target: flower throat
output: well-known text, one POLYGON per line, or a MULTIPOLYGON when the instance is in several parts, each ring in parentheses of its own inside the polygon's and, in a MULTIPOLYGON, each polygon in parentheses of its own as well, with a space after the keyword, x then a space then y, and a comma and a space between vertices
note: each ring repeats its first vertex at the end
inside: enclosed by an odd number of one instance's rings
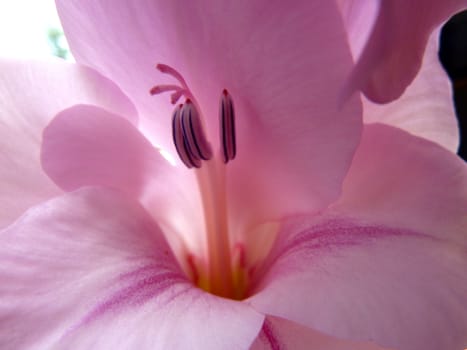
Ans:
POLYGON ((186 258, 192 280, 201 288, 211 293, 228 298, 241 299, 245 297, 247 290, 247 275, 244 260, 244 249, 239 245, 232 251, 229 233, 226 182, 226 164, 234 159, 236 155, 235 117, 233 101, 228 91, 224 89, 221 94, 219 106, 220 140, 220 150, 218 154, 214 153, 205 133, 205 121, 202 116, 200 107, 181 74, 172 67, 160 63, 155 67, 163 73, 170 75, 178 81, 179 85, 157 85, 150 89, 151 96, 165 92, 171 92, 171 103, 176 104, 181 97, 185 97, 185 102, 176 106, 172 116, 172 132, 173 140, 178 156, 186 167, 195 170, 203 207, 207 246, 207 259, 200 259, 191 255, 186 258))

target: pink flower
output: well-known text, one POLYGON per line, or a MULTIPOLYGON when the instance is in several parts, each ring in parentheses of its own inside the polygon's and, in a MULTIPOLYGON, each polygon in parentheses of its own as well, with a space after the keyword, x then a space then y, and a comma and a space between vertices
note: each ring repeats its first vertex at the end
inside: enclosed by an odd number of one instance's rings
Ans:
MULTIPOLYGON (((337 102, 347 76, 356 76, 353 62, 339 10, 333 2, 305 2, 296 8, 268 2, 145 2, 58 1, 59 10, 76 59, 111 79, 104 78, 94 70, 61 62, 45 63, 1 62, 2 150, 0 154, 3 210, 0 255, 0 348, 108 348, 309 349, 453 349, 465 346, 467 318, 465 299, 467 168, 450 150, 454 147, 447 136, 455 127, 448 122, 437 134, 425 131, 447 123, 443 113, 433 113, 433 106, 444 105, 445 95, 426 101, 415 98, 421 91, 430 97, 435 93, 416 80, 390 109, 403 118, 413 107, 430 114, 430 122, 405 123, 386 115, 385 110, 365 101, 364 120, 374 122, 367 112, 378 113, 387 124, 363 124, 359 95, 348 100, 341 109, 337 102), (185 112, 198 113, 205 132, 171 129, 173 108, 166 93, 150 96, 149 89, 155 92, 166 90, 180 94, 185 112), (176 156, 172 130, 182 159, 171 166, 154 145, 176 156), (235 137, 228 117, 219 123, 219 98, 224 118, 233 100, 235 116, 235 137), (40 172, 39 155, 46 175, 40 172), (227 130, 225 141, 218 135, 227 130)), ((419 79, 432 74, 430 56, 426 56, 419 79)))

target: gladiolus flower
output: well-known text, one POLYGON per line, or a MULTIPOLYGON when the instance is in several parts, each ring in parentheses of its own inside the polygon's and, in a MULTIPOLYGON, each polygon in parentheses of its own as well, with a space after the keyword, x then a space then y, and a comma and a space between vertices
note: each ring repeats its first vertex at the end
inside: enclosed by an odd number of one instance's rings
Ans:
MULTIPOLYGON (((3 203, 19 201, 3 214, 0 251, 0 348, 275 349, 456 349, 466 344, 466 250, 467 168, 449 149, 445 134, 416 136, 421 130, 380 124, 363 125, 360 97, 354 94, 341 107, 338 102, 347 77, 352 76, 354 67, 340 10, 333 2, 305 2, 295 7, 283 3, 198 1, 188 2, 58 1, 58 8, 76 60, 98 70, 62 63, 2 62, 1 100, 7 128, 1 129, 6 147, 1 176, 13 187, 2 189, 3 203), (41 143, 27 134, 43 132, 41 143)), ((431 103, 420 104, 410 96, 392 107, 403 115, 408 105, 431 111, 431 103)))

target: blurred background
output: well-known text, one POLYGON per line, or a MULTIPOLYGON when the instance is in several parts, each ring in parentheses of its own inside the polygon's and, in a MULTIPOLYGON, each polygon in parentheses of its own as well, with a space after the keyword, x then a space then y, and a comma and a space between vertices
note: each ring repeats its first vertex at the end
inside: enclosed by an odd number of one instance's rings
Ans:
MULTIPOLYGON (((53 55, 69 60, 73 60, 63 33, 58 16, 56 12, 54 0, 0 0, 0 56, 31 58, 44 58, 53 55)), ((467 10, 452 17, 445 25, 441 34, 441 42, 439 56, 452 82, 453 92, 453 101, 455 105, 461 131, 461 143, 458 154, 467 161, 467 10)))
POLYGON ((464 160, 467 160, 467 10, 452 17, 444 26, 441 33, 441 40, 439 54, 440 60, 452 81, 453 91, 453 97, 460 128, 461 136, 461 142, 458 153, 464 160))
POLYGON ((62 32, 60 22, 55 8, 55 4, 54 0, 0 0, 0 56, 32 58, 44 58, 53 55, 59 56, 65 58, 70 58, 67 44, 62 32))

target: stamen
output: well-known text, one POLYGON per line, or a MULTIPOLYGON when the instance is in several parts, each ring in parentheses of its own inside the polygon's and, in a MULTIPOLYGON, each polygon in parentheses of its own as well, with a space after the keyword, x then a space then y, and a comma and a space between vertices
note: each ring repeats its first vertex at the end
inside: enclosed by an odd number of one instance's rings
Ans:
POLYGON ((183 132, 181 118, 181 112, 183 105, 180 104, 174 111, 172 121, 172 127, 173 139, 177 153, 184 164, 189 168, 195 167, 200 168, 202 162, 198 159, 194 159, 191 155, 188 149, 187 143, 183 132))
POLYGON ((182 75, 176 69, 164 64, 157 64, 156 68, 163 73, 171 75, 179 82, 181 86, 170 84, 163 84, 154 86, 150 90, 151 95, 159 94, 164 92, 173 91, 171 95, 171 103, 175 105, 182 96, 188 97, 186 103, 177 107, 174 112, 172 120, 173 140, 178 154, 184 164, 189 168, 195 167, 200 169, 201 165, 201 160, 208 160, 212 158, 212 152, 211 147, 204 133, 200 116, 194 103, 190 99, 192 95, 182 75))
POLYGON ((208 160, 212 158, 212 152, 211 147, 205 136, 198 111, 192 102, 188 98, 181 112, 181 120, 184 137, 187 142, 187 147, 193 158, 208 160))
POLYGON ((235 115, 234 113, 233 100, 225 88, 221 94, 220 107, 221 138, 222 143, 224 164, 234 159, 236 155, 236 145, 235 122, 235 115))

